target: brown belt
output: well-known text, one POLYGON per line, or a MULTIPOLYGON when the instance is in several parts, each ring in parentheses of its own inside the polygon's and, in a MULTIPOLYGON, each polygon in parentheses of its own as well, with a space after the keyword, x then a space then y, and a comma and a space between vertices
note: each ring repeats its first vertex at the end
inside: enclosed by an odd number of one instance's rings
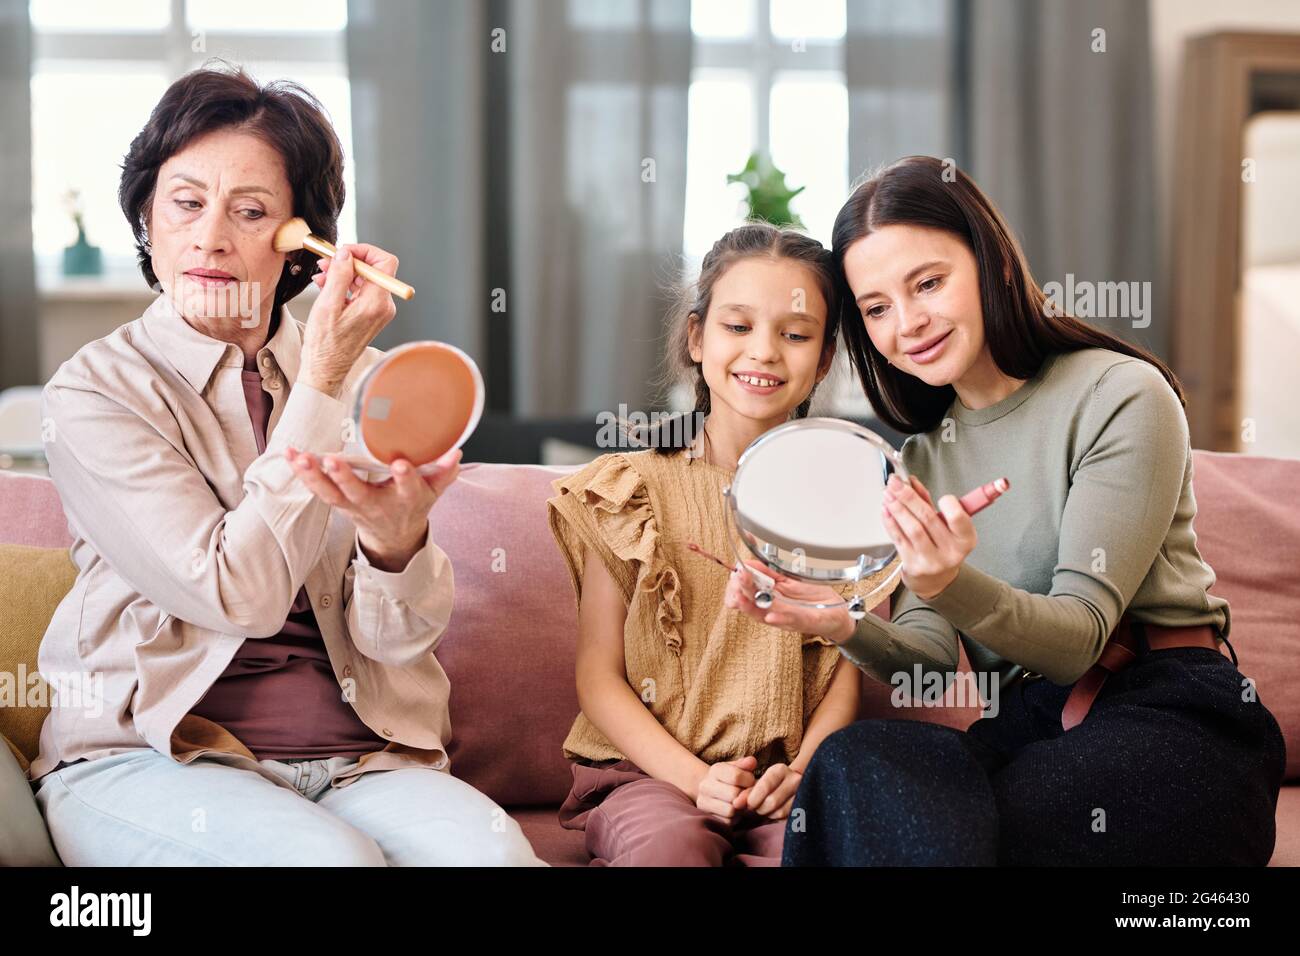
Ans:
POLYGON ((1109 675, 1124 669, 1136 660, 1139 647, 1132 625, 1138 623, 1145 629, 1147 645, 1151 651, 1182 647, 1202 647, 1223 653, 1214 628, 1211 624, 1177 627, 1161 626, 1143 622, 1134 622, 1125 614, 1110 636, 1099 660, 1075 683, 1068 696, 1062 712, 1062 726, 1068 731, 1083 721, 1109 675))

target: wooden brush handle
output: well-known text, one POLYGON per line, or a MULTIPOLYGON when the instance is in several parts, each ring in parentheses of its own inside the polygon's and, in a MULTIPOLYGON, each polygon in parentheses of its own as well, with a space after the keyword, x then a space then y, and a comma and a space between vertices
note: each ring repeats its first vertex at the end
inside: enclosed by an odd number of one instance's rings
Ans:
MULTIPOLYGON (((353 266, 357 274, 403 300, 410 300, 415 294, 413 287, 353 256, 353 266)), ((310 233, 303 241, 303 247, 323 258, 333 258, 336 250, 332 244, 310 233)))

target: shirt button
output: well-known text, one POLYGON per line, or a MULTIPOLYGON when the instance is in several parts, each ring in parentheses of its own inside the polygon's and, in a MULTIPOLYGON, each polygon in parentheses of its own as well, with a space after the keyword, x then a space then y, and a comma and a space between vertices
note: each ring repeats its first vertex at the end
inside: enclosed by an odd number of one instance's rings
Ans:
POLYGON ((270 368, 274 359, 268 354, 262 357, 262 363, 264 367, 270 368))
POLYGON ((387 728, 382 728, 381 732, 384 736, 388 737, 392 737, 392 731, 387 728))
POLYGON ((323 608, 330 608, 332 605, 332 598, 330 594, 326 594, 321 596, 321 604, 323 608))
POLYGON ((278 377, 271 377, 268 383, 268 387, 271 389, 278 389, 280 386, 280 382, 278 377))
POLYGON ((343 669, 343 675, 345 678, 351 676, 352 672, 350 665, 346 665, 343 669))

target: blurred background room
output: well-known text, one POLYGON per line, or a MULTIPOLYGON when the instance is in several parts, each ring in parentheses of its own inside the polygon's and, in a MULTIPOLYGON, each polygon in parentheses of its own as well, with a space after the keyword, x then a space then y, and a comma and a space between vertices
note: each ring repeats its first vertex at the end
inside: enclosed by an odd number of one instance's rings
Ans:
MULTIPOLYGON (((1036 280, 1062 288, 1066 307, 1170 360, 1186 387, 1194 448, 1300 458, 1300 2, 1288 0, 285 0, 0 0, 0 427, 0 468, 42 471, 39 386, 82 345, 141 315, 153 296, 136 268, 131 233, 117 203, 119 162, 169 82, 216 57, 243 66, 260 81, 283 78, 304 84, 328 109, 345 147, 348 197, 339 238, 376 243, 401 257, 401 275, 421 290, 374 343, 384 349, 415 339, 447 340, 472 354, 487 381, 487 414, 466 449, 466 461, 574 463, 593 457, 602 416, 689 407, 683 391, 659 387, 665 320, 674 286, 690 276, 713 241, 751 213, 797 223, 829 246, 831 222, 856 180, 876 166, 916 152, 952 159, 992 196, 1022 239, 1036 280)), ((879 424, 842 360, 813 411, 879 424)), ((305 320, 314 287, 290 306, 305 320)))

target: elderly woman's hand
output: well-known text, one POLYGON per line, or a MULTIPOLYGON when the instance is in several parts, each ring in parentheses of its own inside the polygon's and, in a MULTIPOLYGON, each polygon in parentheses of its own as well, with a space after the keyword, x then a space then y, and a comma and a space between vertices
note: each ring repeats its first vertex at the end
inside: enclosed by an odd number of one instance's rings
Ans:
POLYGON ((397 459, 390 465, 394 476, 378 484, 370 484, 360 479, 347 464, 335 455, 316 456, 290 447, 286 452, 286 458, 306 487, 324 502, 345 512, 356 526, 360 543, 372 565, 384 571, 401 571, 423 545, 426 537, 428 512, 442 493, 458 476, 462 450, 455 449, 438 458, 436 472, 423 476, 405 459, 397 459))
POLYGON ((339 246, 333 260, 318 260, 323 272, 312 278, 322 290, 309 314, 302 349, 302 362, 298 379, 335 398, 350 369, 366 348, 395 315, 396 308, 391 293, 355 274, 353 256, 391 275, 397 274, 398 258, 374 245, 350 244, 339 246))

